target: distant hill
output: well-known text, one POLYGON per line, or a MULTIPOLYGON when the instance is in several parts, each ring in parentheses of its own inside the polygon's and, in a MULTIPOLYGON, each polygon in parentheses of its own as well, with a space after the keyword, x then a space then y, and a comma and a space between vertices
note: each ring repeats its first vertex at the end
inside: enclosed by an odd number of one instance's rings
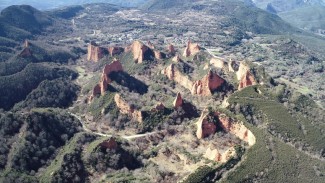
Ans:
POLYGON ((42 10, 46 10, 64 7, 64 6, 79 5, 93 3, 108 3, 121 6, 128 7, 136 7, 143 4, 144 3, 149 0, 71 0, 67 1, 63 0, 58 0, 54 1, 50 0, 45 0, 41 1, 35 0, 18 0, 14 1, 8 0, 3 0, 2 2, 1 0, 0 10, 12 5, 16 5, 27 4, 42 10))
POLYGON ((276 15, 267 12, 257 8, 247 1, 232 0, 222 1, 208 1, 200 0, 202 1, 192 0, 168 0, 164 1, 156 0, 152 0, 140 8, 150 11, 155 11, 159 10, 168 11, 175 11, 175 9, 180 12, 184 11, 188 9, 194 9, 198 11, 204 11, 219 16, 224 16, 223 24, 235 25, 246 31, 250 31, 255 33, 266 34, 274 34, 292 32, 297 32, 298 30, 290 25, 286 22, 276 15))
POLYGON ((307 6, 302 8, 301 8, 290 11, 279 13, 279 16, 286 21, 291 23, 291 24, 303 29, 308 30, 310 30, 314 32, 321 33, 325 31, 325 6, 307 6))
POLYGON ((324 0, 284 0, 286 1, 280 0, 252 0, 253 3, 258 7, 263 9, 267 9, 272 7, 276 12, 283 12, 290 11, 295 9, 304 7, 309 6, 325 6, 325 4, 324 0))
POLYGON ((323 34, 325 33, 325 22, 324 18, 325 12, 325 0, 288 0, 284 1, 280 0, 252 0, 252 2, 258 7, 265 10, 278 15, 283 19, 289 23, 299 28, 310 31, 323 34))
POLYGON ((49 25, 51 25, 54 20, 46 14, 28 5, 13 5, 1 11, 0 18, 0 36, 16 40, 21 40, 30 37, 34 34, 40 33, 42 29, 49 25))

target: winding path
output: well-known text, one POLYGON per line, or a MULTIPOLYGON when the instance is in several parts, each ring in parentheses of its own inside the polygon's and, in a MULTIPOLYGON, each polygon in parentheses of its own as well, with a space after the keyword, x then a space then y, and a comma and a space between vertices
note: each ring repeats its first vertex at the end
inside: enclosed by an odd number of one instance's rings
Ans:
MULTIPOLYGON (((86 132, 94 134, 99 136, 106 137, 111 137, 114 135, 107 134, 96 132, 93 131, 88 128, 85 124, 86 123, 82 121, 81 117, 73 113, 69 112, 69 114, 73 116, 79 120, 82 125, 82 127, 86 132)), ((122 138, 127 140, 131 140, 144 137, 152 135, 158 133, 156 132, 151 132, 149 133, 139 134, 127 136, 126 135, 120 136, 122 138)))

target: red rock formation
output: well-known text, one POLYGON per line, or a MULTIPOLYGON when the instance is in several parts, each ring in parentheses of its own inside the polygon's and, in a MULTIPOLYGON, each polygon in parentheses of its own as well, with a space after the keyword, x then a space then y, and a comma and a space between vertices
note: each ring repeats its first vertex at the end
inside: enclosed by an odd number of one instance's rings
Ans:
POLYGON ((134 107, 129 105, 121 96, 122 95, 116 94, 114 98, 116 104, 122 114, 126 114, 130 116, 134 119, 138 121, 139 122, 143 122, 143 116, 142 111, 141 111, 134 109, 134 107))
POLYGON ((230 72, 234 72, 238 71, 238 66, 236 62, 232 60, 231 59, 228 63, 228 68, 230 72))
POLYGON ((255 77, 248 71, 247 71, 240 81, 239 87, 238 88, 239 90, 244 88, 248 86, 254 85, 256 84, 255 77))
POLYGON ((223 114, 216 113, 215 115, 217 116, 220 122, 220 126, 227 132, 233 134, 239 138, 240 139, 248 143, 250 147, 251 146, 254 145, 256 141, 255 137, 251 131, 244 126, 242 122, 235 121, 223 114))
POLYGON ((171 59, 173 60, 171 61, 178 63, 176 62, 181 62, 182 61, 179 55, 177 55, 171 59))
POLYGON ((98 62, 100 59, 104 57, 104 53, 103 49, 105 49, 98 46, 94 43, 93 42, 88 45, 88 51, 87 60, 90 61, 98 62))
POLYGON ((154 54, 155 59, 159 60, 163 59, 163 55, 162 52, 156 50, 155 49, 154 54))
POLYGON ((19 56, 24 58, 31 57, 32 56, 32 52, 29 46, 29 43, 26 39, 24 43, 24 48, 19 55, 19 56))
POLYGON ((114 138, 110 138, 110 139, 101 143, 100 146, 106 149, 115 150, 118 148, 118 145, 115 139, 114 138))
POLYGON ((131 50, 133 55, 133 59, 135 63, 142 63, 145 58, 144 58, 146 53, 149 51, 151 51, 150 48, 143 44, 142 42, 138 41, 134 41, 131 46, 127 48, 127 51, 131 50))
POLYGON ((248 65, 244 62, 241 62, 238 70, 236 74, 237 76, 237 78, 240 82, 238 89, 240 90, 241 89, 245 88, 245 87, 257 84, 255 78, 250 71, 250 69, 248 65))
POLYGON ((197 123, 197 134, 196 132, 197 138, 201 139, 209 136, 216 133, 217 128, 215 124, 212 122, 208 121, 207 116, 207 115, 202 114, 198 122, 197 123))
POLYGON ((149 41, 147 41, 147 44, 150 49, 154 50, 155 48, 155 46, 149 41))
POLYGON ((168 49, 168 54, 173 56, 174 55, 176 54, 176 51, 173 45, 171 43, 169 46, 168 44, 167 51, 168 49))
POLYGON ((112 46, 114 47, 109 47, 108 50, 111 57, 117 55, 118 55, 124 52, 124 48, 122 47, 118 47, 112 46))
POLYGON ((122 65, 121 65, 120 61, 116 60, 111 63, 106 65, 103 70, 100 82, 94 88, 92 92, 92 95, 90 96, 89 101, 92 101, 93 98, 98 95, 104 95, 107 90, 109 84, 112 82, 110 78, 109 79, 109 75, 113 72, 123 71, 122 65))
POLYGON ((200 52, 200 48, 198 44, 196 43, 191 43, 191 42, 189 39, 187 46, 184 51, 183 56, 186 57, 192 56, 200 52))
POLYGON ((210 70, 208 74, 200 80, 196 81, 191 90, 191 92, 193 95, 210 96, 211 96, 213 91, 219 88, 225 81, 225 80, 220 77, 220 76, 210 70))
POLYGON ((169 67, 165 68, 162 72, 162 74, 166 75, 169 79, 174 81, 178 83, 182 86, 190 90, 192 89, 193 83, 189 78, 178 70, 175 64, 171 64, 169 67))
POLYGON ((174 108, 177 108, 182 106, 183 105, 183 101, 182 97, 180 93, 178 93, 173 103, 174 108))
MULTIPOLYGON (((225 132, 230 133, 236 136, 240 139, 246 142, 251 146, 255 144, 256 140, 254 135, 253 134, 250 130, 246 128, 242 122, 236 121, 228 117, 224 114, 219 114, 221 113, 215 111, 214 116, 218 118, 220 126, 225 132)), ((209 123, 206 112, 203 112, 198 122, 197 123, 197 133, 196 131, 197 138, 201 139, 206 137, 216 132, 216 125, 212 123, 209 124, 209 123)))

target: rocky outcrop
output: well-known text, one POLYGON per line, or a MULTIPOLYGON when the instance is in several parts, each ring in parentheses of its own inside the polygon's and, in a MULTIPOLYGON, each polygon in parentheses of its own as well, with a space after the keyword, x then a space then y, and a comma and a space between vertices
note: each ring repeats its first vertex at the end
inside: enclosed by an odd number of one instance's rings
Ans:
POLYGON ((201 139, 209 136, 216 133, 217 127, 213 122, 208 121, 208 115, 203 113, 202 114, 198 122, 197 123, 197 130, 196 135, 198 139, 201 139))
POLYGON ((187 44, 187 46, 184 51, 183 56, 186 57, 192 56, 197 54, 198 53, 199 53, 201 48, 200 47, 197 43, 193 43, 189 40, 187 44))
POLYGON ((177 55, 173 57, 172 60, 172 61, 177 63, 182 61, 179 55, 177 55))
POLYGON ((103 70, 100 82, 95 86, 92 92, 92 94, 89 99, 91 102, 93 98, 98 95, 104 95, 107 90, 109 84, 112 82, 109 76, 112 72, 124 71, 123 70, 123 68, 120 62, 121 61, 116 60, 111 63, 106 65, 103 70))
POLYGON ((183 103, 183 101, 182 97, 180 93, 178 93, 173 103, 174 108, 177 108, 182 107, 183 103))
POLYGON ((131 51, 133 55, 133 59, 135 63, 142 63, 145 59, 149 59, 145 57, 154 56, 153 53, 153 51, 147 46, 142 43, 143 42, 138 41, 134 41, 131 46, 127 48, 127 51, 131 51))
POLYGON ((181 85, 182 86, 190 90, 193 95, 210 96, 211 96, 213 91, 214 91, 220 87, 225 83, 225 80, 215 73, 210 70, 207 75, 202 78, 203 79, 196 81, 194 84, 187 76, 180 72, 175 64, 171 64, 169 67, 165 68, 162 72, 162 74, 166 75, 169 79, 174 81, 181 85))
POLYGON ((210 60, 210 64, 217 68, 224 69, 227 63, 223 60, 220 58, 213 58, 210 60))
POLYGON ((147 44, 150 49, 154 50, 155 48, 155 46, 150 42, 152 41, 147 41, 147 44))
POLYGON ((255 77, 249 72, 247 71, 240 81, 238 89, 239 89, 239 90, 244 88, 248 86, 255 85, 256 85, 255 77))
MULTIPOLYGON (((236 136, 240 139, 248 143, 249 147, 250 146, 254 145, 256 141, 255 137, 251 131, 245 127, 243 123, 238 121, 236 121, 228 117, 224 114, 218 113, 220 112, 216 112, 215 111, 214 116, 218 118, 219 124, 219 125, 225 132, 230 133, 236 136)), ((197 138, 201 139, 215 133, 217 129, 216 128, 216 124, 214 124, 208 121, 208 114, 205 113, 207 112, 203 112, 198 122, 197 123, 197 133, 196 131, 197 138)))
POLYGON ((239 67, 237 63, 235 61, 231 60, 228 62, 228 70, 231 72, 237 72, 238 71, 238 67, 239 67))
POLYGON ((155 50, 154 51, 154 55, 155 59, 159 60, 163 59, 163 53, 159 51, 155 50))
POLYGON ((117 55, 118 55, 124 52, 124 48, 123 47, 119 47, 113 46, 114 47, 109 47, 108 50, 111 57, 117 55))
POLYGON ((220 163, 224 163, 228 161, 228 160, 236 155, 236 152, 234 148, 232 147, 225 151, 226 152, 221 153, 215 148, 209 147, 206 152, 204 156, 204 157, 213 161, 220 162, 220 163))
POLYGON ((23 49, 19 55, 19 56, 24 58, 31 57, 32 56, 32 52, 30 48, 30 44, 26 39, 24 43, 24 48, 23 49))
POLYGON ((248 86, 254 85, 258 84, 257 83, 254 76, 253 75, 250 71, 250 69, 248 65, 247 65, 243 62, 241 62, 238 70, 236 74, 237 76, 238 81, 239 79, 239 84, 238 88, 239 90, 244 88, 248 86))
POLYGON ((88 52, 87 59, 88 61, 92 61, 97 62, 104 57, 104 48, 98 46, 96 43, 92 42, 88 45, 88 52))
POLYGON ((210 70, 207 75, 200 80, 196 81, 192 87, 191 92, 193 95, 210 96, 211 96, 213 91, 219 88, 225 81, 224 79, 223 79, 218 75, 210 70))
POLYGON ((190 90, 192 89, 193 83, 188 77, 179 71, 175 64, 172 64, 166 68, 162 71, 162 74, 166 75, 168 78, 169 79, 174 81, 178 83, 182 86, 190 90))
POLYGON ((242 122, 236 121, 235 121, 232 119, 223 114, 215 113, 216 117, 217 115, 220 122, 220 126, 227 132, 232 134, 236 136, 240 139, 248 143, 249 146, 251 146, 255 144, 256 142, 255 136, 253 134, 250 130, 246 128, 242 122))
MULTIPOLYGON (((196 135, 198 139, 202 139, 216 133, 217 127, 218 126, 220 126, 225 132, 230 133, 234 135, 240 139, 248 143, 249 147, 255 144, 256 143, 256 139, 252 132, 248 129, 246 128, 242 122, 236 121, 228 117, 224 114, 217 112, 214 113, 213 116, 218 118, 218 124, 214 124, 213 122, 209 122, 208 119, 212 119, 208 116, 207 111, 204 111, 201 115, 200 119, 197 123, 197 130, 196 135)), ((226 152, 221 153, 216 147, 211 147, 211 144, 210 146, 206 151, 204 157, 211 160, 223 163, 227 162, 231 157, 235 156, 236 152, 233 146, 225 151, 226 152)))
POLYGON ((142 111, 137 110, 132 106, 127 103, 121 96, 120 94, 116 94, 114 98, 114 100, 117 106, 122 114, 126 114, 130 116, 134 119, 139 122, 143 122, 143 115, 142 111))
POLYGON ((170 44, 169 46, 168 44, 167 51, 168 49, 168 53, 170 56, 174 56, 176 53, 176 51, 174 45, 170 44))

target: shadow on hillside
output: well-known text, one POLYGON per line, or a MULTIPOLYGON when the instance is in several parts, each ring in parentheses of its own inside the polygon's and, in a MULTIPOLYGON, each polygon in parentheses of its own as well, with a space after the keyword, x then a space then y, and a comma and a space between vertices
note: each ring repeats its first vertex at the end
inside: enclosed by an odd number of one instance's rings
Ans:
POLYGON ((148 86, 143 82, 135 78, 127 73, 123 71, 118 71, 120 72, 112 72, 109 76, 110 78, 118 84, 120 85, 128 88, 130 92, 134 92, 138 93, 142 95, 148 92, 148 86))

